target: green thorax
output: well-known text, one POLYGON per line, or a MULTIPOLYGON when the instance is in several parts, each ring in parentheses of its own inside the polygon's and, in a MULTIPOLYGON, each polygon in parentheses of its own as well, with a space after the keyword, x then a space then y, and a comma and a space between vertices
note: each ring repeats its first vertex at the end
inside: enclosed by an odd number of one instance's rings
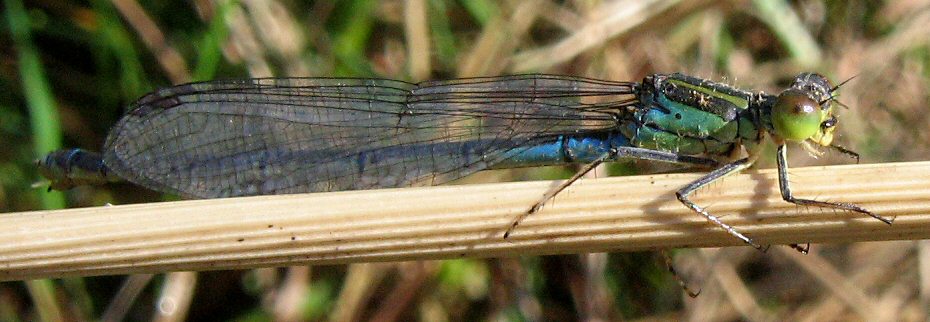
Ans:
POLYGON ((729 156, 741 146, 752 150, 764 137, 762 129, 770 127, 766 120, 768 116, 773 96, 745 91, 723 84, 679 74, 657 74, 644 79, 638 95, 641 104, 630 115, 631 121, 623 130, 624 135, 628 137, 634 146, 689 155, 729 156))

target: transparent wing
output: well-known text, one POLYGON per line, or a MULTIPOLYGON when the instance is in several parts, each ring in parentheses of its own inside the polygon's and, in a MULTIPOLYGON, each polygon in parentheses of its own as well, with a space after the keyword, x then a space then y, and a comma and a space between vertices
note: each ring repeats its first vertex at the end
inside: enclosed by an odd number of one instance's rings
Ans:
POLYGON ((556 135, 616 128, 617 108, 635 103, 633 95, 635 84, 550 75, 513 76, 463 79, 415 84, 385 79, 273 78, 194 83, 163 89, 141 98, 110 132, 104 152, 105 164, 117 175, 151 189, 202 198, 441 184, 483 169, 510 156, 531 144, 553 139, 556 135))

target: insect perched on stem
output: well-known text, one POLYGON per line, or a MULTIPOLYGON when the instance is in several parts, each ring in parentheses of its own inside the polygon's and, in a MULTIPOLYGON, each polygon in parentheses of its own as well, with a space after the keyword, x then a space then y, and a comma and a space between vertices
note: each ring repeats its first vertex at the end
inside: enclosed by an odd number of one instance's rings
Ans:
POLYGON ((787 142, 798 142, 812 155, 819 155, 817 145, 859 158, 855 153, 832 143, 836 127, 834 86, 820 74, 806 73, 797 76, 789 87, 776 96, 741 89, 681 74, 656 74, 645 77, 642 82, 621 82, 538 74, 409 83, 397 80, 341 78, 266 78, 192 83, 162 89, 140 98, 110 132, 102 155, 76 149, 53 152, 38 162, 42 174, 50 180, 52 189, 67 189, 74 185, 110 182, 121 178, 151 189, 193 198, 209 198, 441 184, 481 170, 576 163, 585 165, 576 175, 543 197, 505 231, 508 236, 525 216, 537 211, 549 199, 600 163, 630 158, 696 165, 714 170, 677 191, 679 202, 755 249, 763 247, 688 198, 695 191, 723 177, 750 167, 758 157, 758 147, 767 136, 776 142, 779 185, 783 199, 793 204, 838 209, 868 215, 889 224, 891 220, 853 204, 802 199, 792 195, 787 172, 787 142))

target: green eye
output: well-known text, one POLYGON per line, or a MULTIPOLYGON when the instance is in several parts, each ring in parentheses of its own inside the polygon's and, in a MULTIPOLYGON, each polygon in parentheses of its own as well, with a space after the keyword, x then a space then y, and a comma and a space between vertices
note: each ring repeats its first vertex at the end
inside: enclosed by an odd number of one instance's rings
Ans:
POLYGON ((820 129, 821 123, 823 116, 821 106, 802 92, 794 90, 787 90, 779 95, 776 103, 772 110, 771 117, 772 123, 776 134, 781 137, 788 140, 801 141, 813 137, 820 129))

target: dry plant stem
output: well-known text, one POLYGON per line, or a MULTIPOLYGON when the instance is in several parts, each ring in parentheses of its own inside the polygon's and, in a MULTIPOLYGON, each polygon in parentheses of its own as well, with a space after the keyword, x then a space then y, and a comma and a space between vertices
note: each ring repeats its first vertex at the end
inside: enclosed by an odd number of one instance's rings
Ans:
POLYGON ((149 283, 152 279, 154 275, 150 274, 136 274, 127 277, 114 298, 109 304, 101 316, 100 321, 105 322, 109 322, 124 321, 129 310, 142 291, 149 283))
MULTIPOLYGON (((257 267, 434 259, 639 250, 660 248, 736 246, 745 245, 677 202, 673 192, 702 174, 690 173, 581 180, 558 195, 539 212, 525 219, 507 240, 500 237, 511 221, 559 181, 545 181, 377 190, 172 202, 5 214, 0 217, 0 280, 11 280, 80 275, 124 274, 192 270, 240 269, 257 267)), ((930 239, 930 162, 792 168, 792 186, 796 195, 824 200, 849 201, 896 220, 892 226, 866 216, 816 208, 800 208, 781 200, 774 170, 751 170, 697 192, 693 200, 752 238, 766 244, 918 239, 930 239)))
POLYGON ((835 268, 829 264, 826 260, 819 256, 806 256, 791 250, 780 250, 781 253, 791 259, 806 271, 817 279, 838 298, 846 302, 848 307, 858 313, 858 315, 869 321, 875 321, 875 304, 865 292, 863 289, 852 283, 850 279, 845 278, 843 274, 835 268))
MULTIPOLYGON (((755 251, 751 249, 743 249, 736 252, 730 252, 728 258, 719 258, 713 262, 712 272, 718 283, 732 306, 740 313, 741 317, 749 321, 775 321, 774 315, 758 304, 748 287, 739 276, 735 266, 739 262, 745 258, 749 251, 755 251)), ((703 254, 706 260, 711 261, 714 253, 704 250, 703 254)))
MULTIPOLYGON (((887 284, 892 279, 901 273, 895 270, 907 267, 903 262, 912 252, 911 242, 902 241, 885 243, 882 247, 878 247, 874 252, 869 252, 868 259, 861 261, 866 265, 856 267, 856 271, 846 274, 850 283, 867 292, 873 290, 878 286, 887 284)), ((818 302, 810 304, 808 309, 799 310, 783 320, 791 321, 810 322, 828 320, 834 317, 841 316, 848 307, 856 303, 847 303, 843 297, 836 296, 831 292, 824 292, 818 302)), ((814 269, 820 269, 818 265, 801 265, 805 269, 810 266, 814 269)), ((819 277, 819 281, 829 281, 819 277)), ((808 255, 819 256, 815 254, 808 255)), ((797 257, 788 257, 794 259, 797 257)))
POLYGON ((188 313, 190 309, 198 277, 198 273, 194 272, 174 272, 166 275, 164 282, 162 284, 156 303, 152 321, 157 322, 168 322, 185 321, 188 313))
POLYGON ((139 39, 149 48, 165 72, 166 72, 173 83, 183 83, 191 81, 191 77, 186 63, 183 57, 177 50, 167 43, 165 36, 151 17, 145 11, 137 1, 133 0, 111 0, 114 6, 139 35, 139 39))
POLYGON ((511 71, 518 73, 544 69, 568 61, 585 51, 601 44, 614 37, 630 30, 648 20, 652 17, 660 14, 681 1, 674 0, 664 1, 654 0, 626 3, 613 3, 603 4, 601 8, 593 11, 606 13, 602 16, 589 17, 588 22, 569 36, 551 45, 519 53, 513 57, 511 71))
POLYGON ((403 2, 405 7, 404 14, 404 25, 407 36, 406 38, 407 46, 407 54, 409 58, 409 63, 408 70, 413 80, 424 80, 429 78, 432 69, 430 58, 429 25, 427 11, 427 6, 425 0, 407 0, 403 2))

